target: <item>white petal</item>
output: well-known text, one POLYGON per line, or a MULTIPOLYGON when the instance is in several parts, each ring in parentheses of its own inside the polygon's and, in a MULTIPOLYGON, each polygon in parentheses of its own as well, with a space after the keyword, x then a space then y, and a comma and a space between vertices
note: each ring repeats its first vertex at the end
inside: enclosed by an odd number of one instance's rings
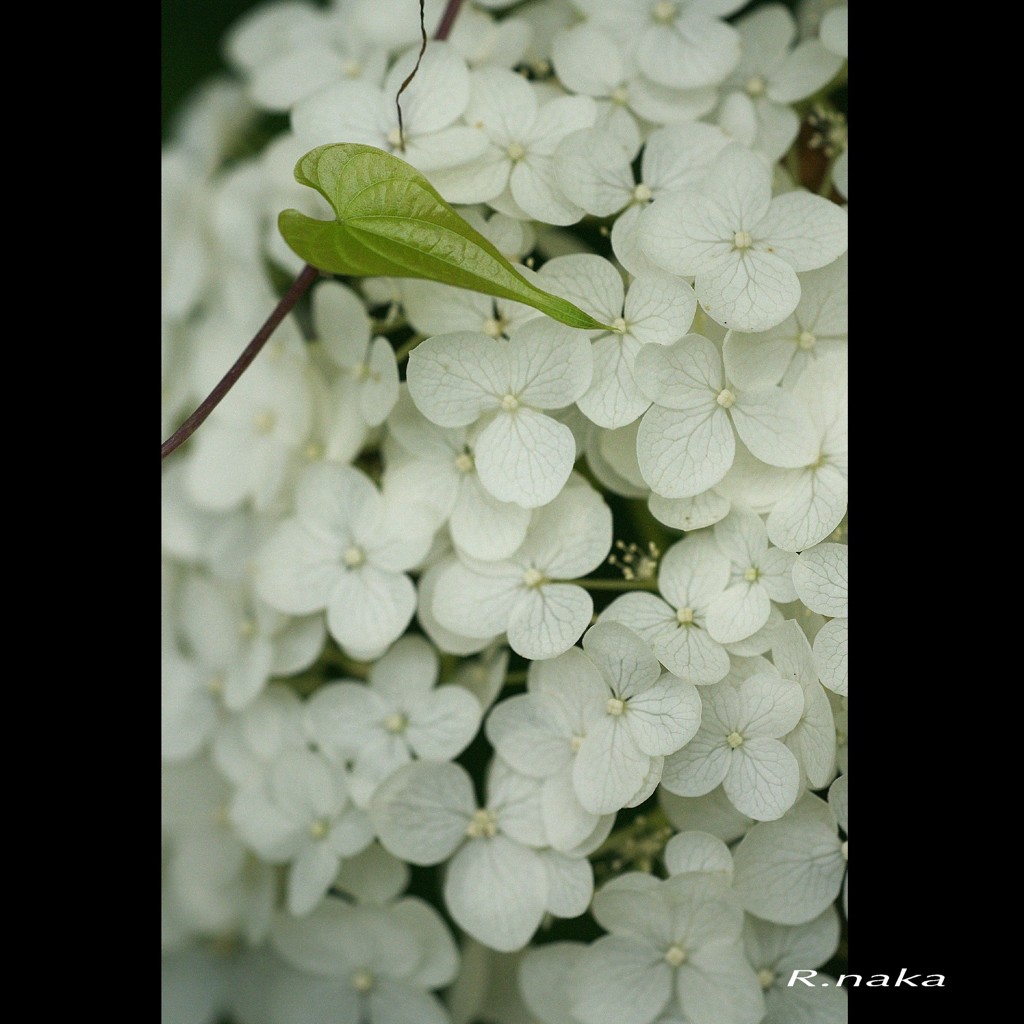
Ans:
POLYGON ((431 696, 426 705, 419 709, 408 725, 406 736, 410 746, 418 758, 437 761, 454 759, 467 747, 476 734, 481 720, 481 709, 478 701, 467 691, 459 687, 442 686, 431 696))
POLYGON ((507 352, 483 334, 463 332, 432 337, 418 345, 410 355, 407 370, 409 391, 417 407, 431 422, 448 427, 463 426, 473 423, 485 409, 493 408, 506 392, 509 374, 507 352))
MULTIPOLYGON (((757 246, 771 252, 777 258, 783 260, 798 272, 813 270, 831 263, 846 251, 848 243, 848 214, 843 208, 827 199, 800 191, 794 191, 777 196, 772 202, 767 215, 756 226, 757 246)), ((740 330, 758 330, 764 328, 756 327, 745 328, 733 324, 740 330)))
POLYGON ((656 684, 629 700, 627 715, 627 725, 638 747, 650 755, 667 755, 673 753, 687 743, 698 731, 701 718, 701 700, 694 684, 665 672, 656 684))
POLYGON ((529 321, 516 332, 514 343, 509 346, 510 389, 522 402, 539 409, 559 409, 571 404, 583 394, 590 382, 592 363, 590 347, 586 334, 547 318, 539 317, 529 321))
POLYGON ((778 255, 753 249, 738 251, 700 271, 695 281, 695 291, 702 307, 717 323, 735 330, 753 332, 766 330, 782 322, 796 308, 800 295, 800 284, 792 266, 778 255))
POLYGON ((848 696, 847 656, 848 634, 848 624, 846 619, 833 619, 825 624, 815 637, 813 651, 816 668, 822 683, 832 691, 842 696, 848 696))
POLYGON ((691 831, 676 834, 666 846, 663 854, 664 864, 670 876, 688 872, 707 872, 720 873, 731 879, 733 868, 732 857, 726 844, 716 836, 701 831, 691 831))
POLYGON ((782 924, 802 924, 818 916, 834 901, 840 890, 845 869, 845 863, 840 852, 834 817, 826 804, 812 794, 806 794, 791 812, 779 820, 756 825, 734 851, 734 890, 746 909, 759 917, 782 924))
POLYGON ((801 553, 793 567, 793 582, 800 600, 810 609, 831 618, 848 616, 848 545, 832 543, 823 543, 801 553))
POLYGON ((477 441, 475 460, 481 483, 500 501, 513 502, 525 508, 531 508, 547 504, 556 497, 568 478, 576 458, 576 446, 571 430, 563 424, 530 408, 522 407, 511 413, 501 412, 480 435, 477 441))
POLYGON ((842 58, 830 52, 818 40, 805 40, 790 53, 780 67, 771 74, 767 94, 773 101, 788 104, 809 96, 828 83, 842 65, 842 58))
POLYGON ((597 940, 581 956, 573 977, 575 997, 572 1003, 573 1015, 585 1024, 651 1024, 668 1004, 672 994, 673 971, 658 952, 651 947, 637 944, 634 940, 609 934, 597 940))
POLYGON ((717 408, 715 400, 723 385, 721 354, 713 342, 698 334, 689 334, 670 346, 645 345, 636 356, 635 369, 637 383, 648 397, 658 405, 676 410, 696 412, 717 408))
POLYGON ((801 551, 825 539, 839 524, 847 510, 848 486, 846 476, 836 467, 827 464, 816 470, 807 469, 801 472, 777 502, 766 520, 769 539, 776 545, 786 551, 801 551))
POLYGON ((261 598, 274 608, 292 614, 308 614, 325 608, 342 572, 338 558, 343 547, 311 532, 295 519, 285 521, 258 553, 256 561, 256 587, 261 598))
POLYGON ((652 24, 640 39, 637 55, 638 62, 650 77, 665 86, 682 89, 713 85, 721 82, 738 63, 741 49, 739 33, 732 26, 693 7, 688 7, 669 25, 652 24))
POLYGON ((339 856, 327 842, 308 842, 291 866, 288 878, 288 890, 287 899, 289 911, 296 916, 304 916, 312 911, 326 894, 338 870, 339 856))
POLYGON ((599 814, 613 813, 626 805, 643 782, 650 766, 650 758, 639 749, 621 721, 610 715, 604 715, 591 726, 576 757, 573 769, 573 780, 576 793, 583 807, 592 813, 599 814))
POLYGON ((592 128, 566 135, 554 153, 554 170, 561 189, 571 201, 593 215, 603 217, 616 213, 629 203, 634 183, 628 157, 618 139, 606 129, 592 128))
POLYGON ((476 808, 472 783, 464 768, 450 763, 414 762, 401 768, 376 789, 371 803, 370 814, 381 843, 393 854, 411 863, 424 865, 438 863, 451 855, 465 837, 467 826, 476 808))
POLYGON ((730 511, 731 503, 712 489, 690 498, 671 499, 652 493, 648 500, 649 512, 660 522, 673 528, 689 532, 713 525, 723 519, 730 511))
POLYGON ((740 437, 754 456, 767 464, 787 468, 803 467, 813 462, 818 456, 819 438, 806 407, 791 393, 778 388, 741 393, 732 409, 733 422, 740 437))
POLYGON ((543 571, 546 576, 556 579, 570 579, 585 575, 597 568, 608 554, 612 539, 612 518, 610 509, 600 494, 578 477, 572 476, 568 485, 556 499, 535 514, 526 540, 514 559, 522 566, 531 565, 543 571))
POLYGON ((548 894, 547 911, 559 917, 566 918, 576 917, 586 912, 590 904, 593 893, 593 870, 589 861, 584 858, 572 858, 551 849, 540 853, 548 877, 548 894))
POLYGON ((685 747, 665 759, 661 785, 669 792, 684 796, 701 796, 710 792, 723 781, 730 767, 730 751, 723 738, 701 730, 685 747))
POLYGON ((717 643, 730 644, 743 640, 751 636, 767 622, 771 608, 771 602, 763 588, 757 585, 739 581, 713 600, 707 611, 707 628, 710 635, 717 643))
POLYGON ((734 752, 728 772, 723 781, 723 789, 740 812, 760 821, 773 820, 781 817, 795 801, 799 791, 800 767, 793 753, 780 741, 764 737, 755 736, 747 740, 734 752))
POLYGON ((572 647, 589 624, 593 611, 593 600, 582 587, 566 584, 548 583, 536 588, 527 590, 519 596, 510 616, 507 629, 509 646, 518 654, 531 660, 555 657, 572 647))
POLYGON ((434 587, 432 610, 441 626, 464 636, 495 637, 507 629, 509 617, 521 587, 521 571, 510 563, 496 563, 503 571, 485 575, 475 572, 458 562, 451 562, 440 572, 434 587))
POLYGON ((645 415, 641 423, 637 440, 638 462, 644 478, 655 492, 669 498, 692 497, 705 491, 722 480, 732 464, 735 451, 735 436, 728 415, 713 402, 707 408, 688 411, 653 406, 645 415))
POLYGON ((671 823, 683 832, 694 830, 707 832, 728 843, 740 838, 748 831, 753 822, 750 818, 739 813, 728 799, 720 786, 701 797, 684 797, 673 794, 664 789, 659 791, 659 801, 671 823))
POLYGON ((576 795, 572 780, 572 763, 568 761, 560 772, 545 781, 541 792, 543 820, 549 844, 556 850, 578 854, 576 847, 583 845, 599 826, 602 819, 584 808, 576 795))
POLYGON ((538 854, 501 835, 468 842, 451 861, 444 887, 445 902, 454 920, 471 935, 491 948, 503 952, 510 952, 526 946, 541 921, 547 902, 547 875, 543 862, 538 854))
POLYGON ((448 521, 453 543, 457 549, 476 559, 491 561, 507 558, 524 542, 531 519, 531 511, 511 502, 501 502, 484 488, 476 475, 468 475, 457 492, 457 501, 448 521))
POLYGON ((502 758, 518 771, 539 778, 547 778, 562 769, 569 761, 571 751, 567 737, 563 736, 547 713, 548 704, 540 693, 514 696, 501 702, 491 710, 486 723, 486 737, 502 758))
POLYGON ((409 577, 402 574, 383 571, 371 565, 366 564, 356 569, 344 572, 332 590, 327 609, 327 624, 332 636, 342 645, 363 650, 382 648, 400 636, 412 618, 416 607, 416 590, 409 577))

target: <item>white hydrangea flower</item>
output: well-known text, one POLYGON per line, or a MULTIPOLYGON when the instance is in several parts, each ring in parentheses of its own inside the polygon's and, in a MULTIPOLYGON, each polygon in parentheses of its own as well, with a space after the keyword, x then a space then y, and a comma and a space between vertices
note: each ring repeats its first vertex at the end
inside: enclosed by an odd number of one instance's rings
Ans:
POLYGON ((555 834, 551 844, 564 849, 577 844, 597 826, 598 818, 635 803, 639 794, 649 792, 658 782, 660 758, 682 747, 696 733, 700 720, 700 698, 694 686, 663 671, 647 645, 632 631, 614 622, 596 624, 584 635, 582 656, 572 649, 549 664, 529 694, 502 703, 488 717, 487 734, 497 751, 522 773, 544 779, 543 804, 546 826, 555 834))
POLYGON ((821 42, 828 51, 845 59, 848 55, 848 6, 844 4, 835 6, 823 14, 819 28, 819 38, 821 42))
POLYGON ((616 0, 572 0, 588 18, 619 33, 626 32, 635 39, 637 61, 646 75, 656 82, 671 88, 696 88, 715 85, 723 80, 740 60, 740 36, 733 27, 721 20, 744 6, 746 0, 644 0, 627 8, 616 0))
POLYGON ((747 962, 740 941, 743 913, 729 892, 726 880, 716 873, 693 872, 659 880, 650 875, 626 874, 607 884, 595 898, 593 912, 599 923, 611 933, 592 944, 581 954, 572 981, 572 1011, 582 1024, 650 1024, 667 1010, 675 1010, 692 1024, 758 1024, 766 1010, 757 977, 747 962))
POLYGON ((323 751, 338 747, 355 752, 356 769, 381 780, 414 758, 443 761, 453 760, 475 737, 482 715, 478 701, 462 687, 436 686, 439 666, 436 652, 424 638, 409 635, 398 640, 370 670, 369 685, 352 682, 329 683, 319 688, 306 703, 307 732, 323 751))
POLYGON ((578 408, 597 425, 613 429, 634 422, 651 403, 637 385, 633 369, 637 354, 645 344, 668 345, 682 337, 690 327, 696 308, 696 297, 688 284, 660 271, 635 278, 626 291, 620 274, 608 260, 593 254, 558 256, 545 264, 538 276, 545 288, 572 301, 601 322, 613 325, 615 331, 592 331, 593 374, 589 388, 577 400, 578 408))
POLYGON ((249 704, 262 690, 271 676, 285 676, 298 673, 313 663, 321 650, 325 636, 324 624, 321 616, 289 617, 271 608, 253 594, 250 587, 193 575, 183 583, 180 593, 178 618, 183 640, 211 692, 221 697, 227 710, 237 711, 249 704))
POLYGON ((784 603, 795 600, 796 595, 791 576, 795 555, 770 546, 765 526, 760 517, 746 509, 734 506, 729 514, 714 526, 713 533, 718 548, 730 561, 730 584, 710 604, 707 617, 707 629, 712 638, 721 644, 731 644, 750 638, 768 622, 773 601, 784 603))
POLYGON ((725 377, 719 348, 700 334, 689 334, 670 346, 645 346, 636 356, 635 373, 638 386, 654 403, 641 422, 637 439, 637 454, 641 472, 654 491, 668 498, 694 497, 721 482, 732 465, 736 450, 736 433, 756 457, 769 464, 788 467, 805 466, 815 458, 815 430, 807 410, 793 394, 775 386, 743 391, 725 377))
POLYGON ((793 582, 800 599, 811 610, 830 617, 814 638, 814 660, 818 675, 824 685, 841 696, 848 696, 847 657, 848 633, 848 548, 846 544, 822 543, 803 551, 793 566, 793 582))
POLYGON ((349 905, 338 899, 328 899, 307 917, 298 919, 281 914, 275 922, 271 937, 275 950, 295 970, 277 973, 268 1003, 274 1021, 284 1024, 335 1024, 340 1021, 364 1021, 370 1024, 448 1024, 450 1017, 430 990, 446 987, 458 973, 459 953, 438 911, 416 897, 407 897, 387 906, 349 905))
POLYGON ((286 112, 298 101, 338 81, 362 79, 376 85, 383 79, 387 61, 385 48, 371 42, 346 19, 339 18, 336 12, 321 11, 296 2, 262 6, 244 15, 232 26, 225 40, 225 52, 229 61, 241 70, 247 81, 247 94, 258 105, 274 112, 286 112))
POLYGON ((812 989, 800 984, 787 985, 793 971, 813 969, 825 964, 835 953, 839 945, 840 929, 839 914, 830 906, 820 916, 805 924, 791 927, 773 924, 748 915, 744 927, 744 942, 748 958, 756 971, 764 993, 767 1011, 763 1024, 848 1024, 847 991, 830 975, 820 973, 812 989))
POLYGON ((543 845, 538 789, 496 760, 490 770, 487 807, 478 809, 470 775, 458 764, 423 761, 403 766, 378 788, 371 805, 372 822, 383 845, 396 856, 415 864, 432 865, 450 858, 444 888, 445 903, 456 922, 475 938, 493 949, 509 953, 527 944, 546 912, 575 917, 586 909, 592 892, 592 876, 589 862, 536 848, 543 845))
POLYGON ((590 622, 594 601, 583 588, 570 582, 596 569, 608 555, 612 537, 611 513, 601 496, 582 480, 571 484, 553 501, 535 513, 525 542, 507 561, 482 562, 462 556, 459 562, 449 563, 438 575, 431 608, 441 626, 461 635, 486 637, 488 641, 504 632, 513 651, 528 659, 553 658, 573 645, 590 622))
POLYGON ((685 538, 670 547, 660 561, 658 572, 658 589, 663 597, 638 591, 619 596, 601 614, 598 620, 620 622, 637 633, 652 646, 654 654, 671 673, 698 685, 713 684, 724 678, 730 667, 729 656, 724 647, 712 638, 707 631, 706 619, 711 603, 729 586, 730 564, 709 534, 697 534, 685 538))
POLYGON ((568 135, 555 151, 554 164, 562 190, 589 213, 601 217, 619 213, 612 228, 611 241, 615 256, 630 273, 640 276, 659 269, 639 248, 637 229, 641 213, 660 197, 683 189, 700 187, 717 153, 731 141, 721 129, 710 125, 691 123, 658 129, 651 133, 644 146, 638 182, 633 173, 633 154, 624 152, 618 140, 605 129, 593 128, 568 135))
POLYGON ((647 256, 664 269, 682 276, 695 276, 694 288, 701 306, 717 323, 735 330, 757 332, 776 326, 794 311, 802 294, 797 272, 814 270, 829 264, 847 250, 847 212, 824 198, 799 190, 771 197, 771 167, 740 143, 732 143, 719 153, 700 191, 678 192, 645 209, 638 227, 641 245, 647 256))
POLYGON ((791 13, 780 4, 768 4, 739 19, 735 26, 741 37, 741 56, 739 64, 721 86, 723 97, 717 116, 718 123, 737 138, 773 162, 782 157, 797 137, 800 120, 790 105, 815 93, 836 74, 843 62, 817 40, 806 40, 793 47, 797 34, 796 22, 791 13), (742 129, 753 125, 752 136, 742 129))
POLYGON ((773 662, 779 674, 800 684, 804 697, 804 705, 800 720, 784 740, 796 757, 810 789, 820 789, 827 785, 835 776, 836 744, 836 725, 828 697, 818 680, 810 646, 806 637, 796 622, 789 620, 774 632, 771 649, 773 662))
POLYGON ((342 857, 353 855, 366 847, 373 837, 366 815, 349 804, 343 775, 321 756, 309 750, 285 750, 263 776, 241 786, 231 803, 231 820, 244 840, 263 858, 273 863, 289 863, 287 906, 292 915, 302 916, 313 910, 326 894, 337 873, 342 857))
POLYGON ((445 42, 436 41, 425 51, 418 72, 401 96, 402 134, 399 130, 395 96, 417 61, 418 45, 398 59, 380 88, 366 81, 341 81, 298 102, 291 111, 292 129, 307 149, 341 140, 370 145, 394 154, 426 174, 478 158, 487 145, 478 132, 458 122, 465 110, 470 96, 469 72, 463 59, 445 42))
POLYGON ((581 397, 591 382, 593 363, 590 344, 584 334, 542 317, 525 323, 517 333, 514 343, 480 334, 458 333, 436 336, 420 344, 410 355, 407 374, 410 393, 417 407, 433 423, 445 427, 481 426, 475 440, 474 462, 482 484, 497 500, 515 502, 527 509, 547 504, 563 489, 577 455, 572 431, 543 412, 563 408, 581 397))
POLYGON ((481 483, 476 469, 475 442, 470 440, 470 431, 464 427, 438 427, 425 418, 415 406, 407 390, 403 389, 399 402, 388 420, 388 434, 398 443, 389 449, 387 470, 384 479, 384 491, 390 494, 404 494, 436 511, 438 528, 446 523, 455 549, 473 558, 486 561, 507 558, 524 542, 533 512, 516 503, 498 501, 481 483))
POLYGON ((471 73, 470 97, 464 117, 476 139, 469 161, 455 168, 444 169, 430 176, 434 185, 450 203, 487 202, 504 213, 559 226, 578 222, 584 212, 564 195, 556 182, 552 156, 560 140, 573 131, 592 126, 596 116, 595 102, 588 96, 561 96, 541 103, 537 88, 516 73, 502 68, 484 68, 471 73))
POLYGON ((798 724, 803 708, 803 695, 800 686, 769 672, 752 676, 737 686, 725 681, 702 689, 702 720, 699 732, 683 749, 666 758, 661 783, 668 791, 687 796, 698 796, 709 792, 721 783, 729 799, 742 813, 762 822, 780 818, 798 797, 801 765, 781 739, 798 724))
MULTIPOLYGON (((839 895, 846 869, 846 844, 838 838, 836 817, 830 805, 809 792, 779 820, 759 823, 750 830, 734 851, 734 891, 747 911, 765 920, 788 925, 803 924, 819 916, 839 895)), ((835 784, 848 777, 844 775, 835 784)))
POLYGON ((359 652, 380 651, 400 636, 412 617, 416 604, 415 588, 405 572, 424 558, 433 534, 425 532, 416 506, 399 508, 385 500, 366 476, 353 468, 323 463, 306 467, 296 490, 296 515, 282 523, 257 556, 256 590, 271 606, 292 614, 309 614, 326 608, 329 633, 345 648, 359 652))
POLYGON ((461 9, 448 38, 453 49, 463 56, 470 68, 493 66, 508 68, 514 67, 522 61, 533 36, 532 26, 524 19, 513 16, 498 19, 486 12, 469 7, 461 9))
POLYGON ((819 270, 800 275, 801 299, 793 314, 776 327, 764 332, 747 334, 731 331, 726 337, 723 352, 727 375, 741 387, 755 387, 782 383, 786 388, 794 385, 808 365, 821 358, 844 352, 847 347, 848 319, 848 258, 845 254, 834 262, 819 270))

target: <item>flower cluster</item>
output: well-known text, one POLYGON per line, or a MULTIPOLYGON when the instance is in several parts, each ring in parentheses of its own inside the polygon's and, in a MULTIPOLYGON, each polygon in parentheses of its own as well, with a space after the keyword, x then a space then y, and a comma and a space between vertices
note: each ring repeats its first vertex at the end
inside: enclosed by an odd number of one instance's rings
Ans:
POLYGON ((163 464, 162 843, 164 1024, 472 1024, 741 1024, 846 1021, 844 989, 786 985, 791 971, 820 969, 836 955, 847 912, 847 141, 839 87, 846 83, 846 4, 837 0, 747 4, 744 0, 426 0, 423 54, 417 0, 335 0, 325 6, 279 1, 253 9, 224 42, 233 75, 204 86, 181 117, 163 155, 162 431, 166 437, 215 385, 304 265, 277 233, 277 214, 288 206, 330 220, 327 204, 292 177, 297 159, 322 143, 368 143, 407 161, 530 281, 586 311, 607 330, 572 329, 527 306, 423 279, 321 277, 192 439, 163 464))

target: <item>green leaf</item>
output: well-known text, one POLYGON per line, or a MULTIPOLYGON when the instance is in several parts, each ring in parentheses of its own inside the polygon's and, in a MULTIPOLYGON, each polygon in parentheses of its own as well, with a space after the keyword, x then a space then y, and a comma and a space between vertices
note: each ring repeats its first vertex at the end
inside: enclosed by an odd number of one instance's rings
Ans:
POLYGON ((336 221, 318 221, 290 208, 280 213, 278 223, 282 236, 295 253, 310 264, 326 272, 346 276, 383 276, 423 278, 529 305, 572 328, 612 330, 567 301, 529 283, 490 242, 463 220, 416 169, 390 153, 362 144, 341 143, 320 146, 303 156, 295 168, 296 180, 319 191, 335 210, 336 221))

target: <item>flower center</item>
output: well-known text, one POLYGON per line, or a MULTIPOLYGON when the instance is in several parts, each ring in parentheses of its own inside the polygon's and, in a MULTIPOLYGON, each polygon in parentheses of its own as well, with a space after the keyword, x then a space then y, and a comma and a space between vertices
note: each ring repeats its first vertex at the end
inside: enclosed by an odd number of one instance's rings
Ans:
POLYGON ((257 633, 257 625, 255 621, 247 618, 240 623, 238 630, 240 636, 244 638, 251 638, 257 633))
POLYGON ((348 568, 356 568, 364 564, 365 560, 365 554, 361 548, 357 546, 350 546, 343 554, 343 563, 348 568))
POLYGON ((361 62, 350 59, 344 62, 342 67, 343 75, 349 78, 355 78, 361 75, 363 69, 361 62))
POLYGON ((470 473, 474 468, 474 461, 472 456, 467 452, 462 452, 456 456, 454 463, 457 470, 461 473, 470 473))
POLYGON ((505 394, 501 400, 501 405, 503 409, 509 412, 513 412, 519 408, 520 403, 518 398, 514 395, 510 394, 505 394))
POLYGON ((321 818, 312 822, 309 827, 309 835, 316 840, 321 840, 325 838, 329 831, 329 825, 327 821, 321 818))
POLYGON ((736 232, 734 236, 734 244, 735 248, 741 251, 745 251, 751 247, 753 243, 752 235, 749 232, 740 230, 736 232))
POLYGON ((374 987, 375 981, 375 975, 369 970, 364 968, 354 971, 351 977, 351 983, 356 992, 362 994, 366 994, 374 987))
POLYGON ((609 698, 606 705, 606 710, 608 714, 617 717, 623 715, 626 709, 626 701, 618 698, 609 698))
POLYGON ((545 578, 543 573, 537 569, 532 567, 524 571, 522 578, 523 584, 529 588, 537 588, 543 583, 545 578))
POLYGON ((676 5, 669 0, 659 0, 652 9, 652 16, 655 21, 659 23, 666 24, 672 22, 677 12, 676 5))
POLYGON ((775 972, 767 968, 762 968, 757 975, 759 984, 762 989, 768 989, 773 985, 776 977, 775 972))
POLYGON ((324 447, 315 442, 310 442, 303 451, 303 457, 310 462, 315 462, 322 458, 324 454, 324 447))
POLYGON ((570 739, 569 743, 571 752, 576 754, 580 749, 584 741, 585 737, 578 734, 573 734, 570 739))
POLYGON ((406 728, 408 724, 408 718, 403 714, 395 712, 389 715, 384 721, 384 726, 387 731, 394 735, 402 733, 406 728))
POLYGON ((748 79, 745 85, 745 90, 750 97, 755 98, 763 96, 766 90, 766 84, 763 78, 755 75, 748 79))
POLYGON ((750 583, 756 582, 759 578, 759 570, 755 567, 748 567, 744 573, 744 580, 750 583))
POLYGON ((274 426, 276 421, 275 413, 269 410, 264 410, 256 415, 253 422, 256 430, 259 434, 266 435, 270 433, 274 426))
POLYGON ((632 194, 634 199, 638 202, 649 202, 653 197, 653 193, 650 187, 643 182, 635 186, 632 194))
POLYGON ((210 694, 214 696, 222 696, 224 689, 226 680, 223 674, 218 673, 210 677, 207 682, 207 689, 210 694))
POLYGON ((402 141, 402 133, 397 126, 389 131, 386 137, 386 140, 390 146, 397 147, 401 145, 402 141))
POLYGON ((694 610, 688 606, 678 610, 676 618, 680 625, 692 624, 694 620, 694 610))
POLYGON ((725 409, 731 408, 735 402, 735 395, 728 389, 723 389, 716 397, 716 401, 719 406, 725 409))
POLYGON ((685 963, 688 957, 686 949, 681 945, 677 943, 670 946, 663 956, 665 960, 671 967, 678 967, 685 963))
POLYGON ((816 336, 812 333, 805 330, 799 335, 798 342, 799 349, 807 350, 812 349, 816 343, 816 336))
POLYGON ((508 156, 513 162, 517 162, 523 159, 526 154, 526 149, 519 142, 513 142, 507 147, 506 152, 508 156))
POLYGON ((482 329, 484 333, 493 338, 499 338, 504 332, 507 322, 504 317, 496 318, 491 317, 485 320, 482 329))
POLYGON ((621 316, 614 319, 611 325, 616 332, 623 334, 626 332, 628 325, 625 319, 621 316))
POLYGON ((484 838, 493 838, 497 832, 497 815, 490 809, 478 809, 474 814, 467 827, 466 834, 469 838, 475 839, 484 838))
POLYGON ((623 85, 618 85, 612 92, 610 96, 611 102, 622 107, 628 103, 629 93, 627 86, 623 85))
POLYGON ((360 362, 352 366, 350 371, 353 378, 358 381, 364 381, 370 378, 370 369, 368 365, 362 362, 360 362))
POLYGON ((744 741, 744 737, 736 731, 732 731, 727 737, 727 742, 731 749, 735 749, 742 745, 744 741))

